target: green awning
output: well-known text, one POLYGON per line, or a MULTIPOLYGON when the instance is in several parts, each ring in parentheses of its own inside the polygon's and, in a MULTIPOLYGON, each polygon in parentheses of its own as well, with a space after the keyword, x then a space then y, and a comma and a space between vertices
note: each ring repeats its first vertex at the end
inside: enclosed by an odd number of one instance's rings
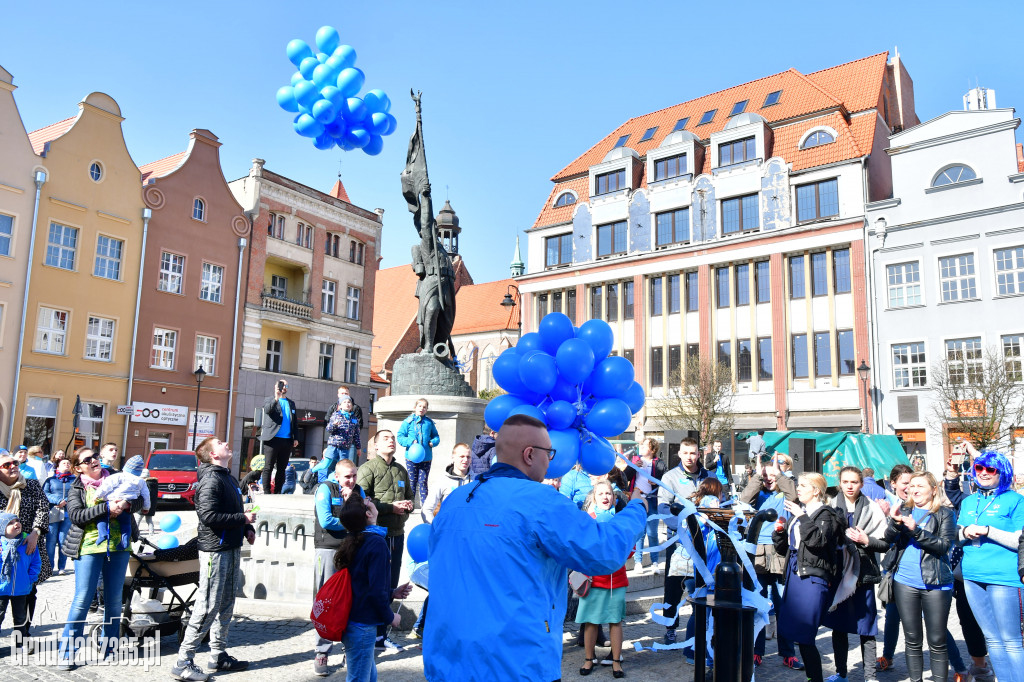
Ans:
POLYGON ((838 475, 843 466, 855 466, 862 469, 868 467, 873 468, 878 478, 884 478, 896 464, 910 464, 903 446, 895 435, 875 435, 847 432, 828 433, 808 431, 769 431, 763 434, 769 454, 778 451, 789 455, 788 439, 793 438, 811 439, 815 441, 815 450, 822 454, 823 472, 830 487, 838 485, 838 475))

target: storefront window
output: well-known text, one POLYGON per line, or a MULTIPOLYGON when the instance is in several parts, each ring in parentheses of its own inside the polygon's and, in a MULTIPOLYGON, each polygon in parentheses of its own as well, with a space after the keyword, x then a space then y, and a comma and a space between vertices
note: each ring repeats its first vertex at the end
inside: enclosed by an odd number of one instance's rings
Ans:
POLYGON ((58 408, 58 400, 53 398, 28 397, 27 401, 25 427, 23 440, 24 444, 30 447, 36 445, 41 446, 47 456, 53 451, 52 444, 58 408))

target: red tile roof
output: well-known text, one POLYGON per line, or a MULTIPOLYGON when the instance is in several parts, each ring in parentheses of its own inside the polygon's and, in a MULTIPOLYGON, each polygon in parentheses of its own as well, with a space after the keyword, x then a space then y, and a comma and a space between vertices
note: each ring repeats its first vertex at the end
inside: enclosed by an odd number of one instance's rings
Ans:
POLYGON ((29 133, 29 139, 33 147, 34 152, 38 155, 42 153, 45 147, 46 143, 54 140, 65 134, 73 125, 77 119, 77 115, 57 122, 29 133))
POLYGON ((1016 147, 1018 170, 1018 172, 1024 173, 1024 144, 1017 144, 1016 147))
POLYGON ((518 328, 520 304, 510 310, 501 306, 501 302, 508 291, 508 286, 515 284, 514 280, 506 279, 492 282, 463 286, 458 290, 456 298, 456 320, 452 335, 457 335, 518 328))
MULTIPOLYGON (((553 208, 553 202, 565 189, 574 189, 584 203, 589 198, 588 177, 589 168, 601 162, 622 135, 629 135, 626 146, 636 151, 642 159, 669 135, 678 120, 689 117, 685 130, 693 132, 706 141, 714 133, 724 129, 734 104, 743 100, 749 101, 744 111, 762 115, 772 126, 776 135, 772 156, 780 156, 794 164, 794 170, 859 157, 872 148, 875 130, 873 116, 856 117, 848 125, 842 114, 868 110, 877 106, 881 95, 889 52, 884 52, 807 75, 792 69, 704 96, 628 120, 552 177, 556 184, 533 226, 538 227, 562 223, 570 219, 575 206, 553 208), (838 144, 805 151, 796 150, 802 133, 814 125, 829 125, 839 132, 838 144), (768 94, 781 89, 781 95, 777 104, 761 108, 768 94), (787 120, 806 117, 820 112, 822 116, 791 126, 786 125, 787 120), (717 110, 710 124, 698 125, 702 114, 713 109, 717 110), (650 140, 639 142, 644 131, 657 126, 657 131, 650 140)), ((703 172, 709 172, 711 160, 707 153, 703 172)), ((642 178, 640 186, 646 186, 646 178, 642 178)))
POLYGON ((158 178, 169 174, 181 166, 185 159, 188 151, 182 151, 159 160, 140 166, 139 169, 142 175, 141 179, 144 186, 150 178, 158 178))
POLYGON ((381 377, 376 371, 370 370, 370 376, 371 382, 387 384, 391 383, 381 377))
POLYGON ((348 203, 352 203, 346 190, 342 183, 340 177, 330 191, 330 195, 348 203))

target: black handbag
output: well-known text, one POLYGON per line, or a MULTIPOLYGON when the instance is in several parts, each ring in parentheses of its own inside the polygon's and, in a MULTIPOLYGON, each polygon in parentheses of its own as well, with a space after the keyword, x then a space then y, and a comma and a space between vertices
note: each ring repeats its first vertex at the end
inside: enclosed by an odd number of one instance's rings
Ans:
POLYGON ((884 605, 894 601, 894 572, 883 572, 877 588, 877 595, 879 599, 884 605))

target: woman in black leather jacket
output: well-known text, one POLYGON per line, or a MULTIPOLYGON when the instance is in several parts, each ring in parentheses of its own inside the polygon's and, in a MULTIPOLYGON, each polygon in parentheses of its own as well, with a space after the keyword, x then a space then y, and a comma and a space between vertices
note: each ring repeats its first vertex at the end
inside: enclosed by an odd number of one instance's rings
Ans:
POLYGON ((927 631, 932 679, 941 682, 947 680, 949 663, 946 639, 946 629, 953 593, 953 574, 949 554, 956 537, 955 517, 941 488, 931 472, 914 473, 910 483, 908 500, 913 506, 893 506, 884 539, 895 546, 886 558, 886 568, 894 573, 894 597, 904 631, 906 659, 911 682, 921 682, 923 674, 923 643, 922 620, 927 631))

